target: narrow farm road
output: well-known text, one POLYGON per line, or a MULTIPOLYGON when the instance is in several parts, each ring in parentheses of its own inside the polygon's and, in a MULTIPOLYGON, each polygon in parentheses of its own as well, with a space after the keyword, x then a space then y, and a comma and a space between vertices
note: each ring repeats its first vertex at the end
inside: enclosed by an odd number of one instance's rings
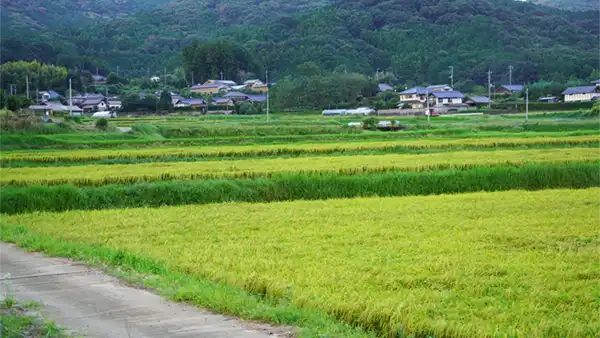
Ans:
POLYGON ((152 337, 236 337, 251 338, 276 337, 277 329, 262 325, 243 322, 239 320, 201 310, 195 307, 168 301, 150 292, 126 286, 118 280, 86 265, 59 258, 49 258, 37 253, 28 253, 11 244, 0 243, 0 269, 2 280, 0 284, 3 298, 6 294, 14 297, 19 301, 37 301, 43 305, 42 315, 78 336, 93 337, 125 337, 129 338, 152 337))

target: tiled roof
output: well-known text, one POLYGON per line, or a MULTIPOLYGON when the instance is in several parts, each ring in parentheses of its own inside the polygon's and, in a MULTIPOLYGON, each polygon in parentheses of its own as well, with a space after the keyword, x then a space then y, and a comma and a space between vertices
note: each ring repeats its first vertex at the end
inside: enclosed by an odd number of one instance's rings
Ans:
POLYGON ((514 92, 520 92, 524 90, 524 86, 522 85, 502 85, 502 89, 503 88, 509 91, 514 92))
POLYGON ((596 86, 582 86, 578 87, 572 87, 565 89, 562 93, 563 95, 568 94, 581 94, 592 93, 596 92, 596 86))
POLYGON ((464 98, 464 96, 461 92, 457 91, 432 91, 431 94, 436 97, 439 98, 464 98))
POLYGON ((442 84, 440 85, 431 85, 426 88, 429 90, 438 89, 442 89, 450 86, 447 85, 449 84, 442 84))
POLYGON ((488 97, 484 96, 469 96, 469 99, 476 103, 483 103, 487 104, 492 102, 488 97))
POLYGON ((425 88, 421 87, 414 87, 412 88, 407 90, 400 93, 398 94, 402 95, 421 94, 423 95, 427 92, 425 88))
POLYGON ((378 83, 378 87, 379 91, 383 92, 388 91, 392 91, 393 89, 393 87, 387 84, 383 83, 379 84, 378 83))

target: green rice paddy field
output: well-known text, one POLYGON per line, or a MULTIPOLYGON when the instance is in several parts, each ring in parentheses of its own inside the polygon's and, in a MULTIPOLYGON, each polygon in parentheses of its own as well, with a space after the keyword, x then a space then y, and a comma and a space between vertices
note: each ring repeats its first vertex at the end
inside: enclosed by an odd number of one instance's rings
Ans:
POLYGON ((293 326, 300 337, 595 337, 599 336, 598 232, 600 220, 600 129, 597 119, 570 114, 537 114, 525 123, 516 116, 477 116, 434 119, 400 118, 406 129, 395 132, 348 130, 348 118, 328 118, 307 114, 275 114, 269 124, 260 116, 161 117, 112 120, 111 126, 133 126, 133 133, 99 132, 76 126, 63 133, 11 133, 0 135, 1 239, 30 249, 110 267, 111 271, 172 299, 189 302, 246 319, 293 326))

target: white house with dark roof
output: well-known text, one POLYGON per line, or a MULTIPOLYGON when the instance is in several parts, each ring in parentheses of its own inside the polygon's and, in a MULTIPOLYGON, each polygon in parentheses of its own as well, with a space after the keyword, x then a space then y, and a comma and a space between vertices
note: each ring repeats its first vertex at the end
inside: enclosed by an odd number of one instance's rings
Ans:
POLYGON ((453 105, 458 105, 462 104, 465 97, 460 91, 433 91, 429 93, 430 103, 437 107, 453 105))
POLYGON ((564 102, 581 102, 590 101, 600 96, 599 88, 596 86, 580 86, 578 87, 570 87, 564 90, 562 93, 564 96, 564 102))

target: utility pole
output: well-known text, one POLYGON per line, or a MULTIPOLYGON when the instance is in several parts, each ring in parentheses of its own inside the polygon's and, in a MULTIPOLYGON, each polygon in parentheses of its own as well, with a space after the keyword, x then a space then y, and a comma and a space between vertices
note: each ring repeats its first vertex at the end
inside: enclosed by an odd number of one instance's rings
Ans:
POLYGON ((528 107, 529 103, 528 88, 526 88, 526 121, 528 121, 528 111, 529 111, 528 107))
POLYGON ((193 70, 191 75, 192 79, 192 86, 195 85, 194 76, 194 72, 193 70))
POLYGON ((163 85, 165 89, 166 87, 166 66, 164 69, 164 76, 163 85))
POLYGON ((30 76, 26 75, 26 96, 29 101, 30 96, 29 91, 29 77, 30 76))
POLYGON ((449 68, 450 70, 450 74, 451 86, 453 89, 454 85, 454 68, 455 67, 451 66, 449 68))
POLYGON ((509 65, 509 85, 512 85, 512 74, 514 67, 511 65, 509 65))
POLYGON ((222 71, 220 73, 221 77, 221 81, 225 80, 224 79, 224 75, 222 71))
POLYGON ((73 79, 69 78, 69 116, 72 116, 72 104, 73 106, 72 99, 72 80, 73 79))
POLYGON ((268 70, 266 70, 266 79, 267 91, 266 98, 267 104, 266 111, 267 117, 267 121, 268 123, 270 118, 269 113, 269 85, 268 74, 268 70))
POLYGON ((429 97, 429 93, 427 87, 426 89, 426 109, 427 121, 430 122, 430 116, 431 114, 430 110, 429 97))
POLYGON ((490 99, 490 103, 488 104, 488 108, 491 108, 491 76, 491 70, 488 70, 488 99, 490 99))
POLYGON ((119 77, 119 67, 117 64, 117 77, 119 77))

